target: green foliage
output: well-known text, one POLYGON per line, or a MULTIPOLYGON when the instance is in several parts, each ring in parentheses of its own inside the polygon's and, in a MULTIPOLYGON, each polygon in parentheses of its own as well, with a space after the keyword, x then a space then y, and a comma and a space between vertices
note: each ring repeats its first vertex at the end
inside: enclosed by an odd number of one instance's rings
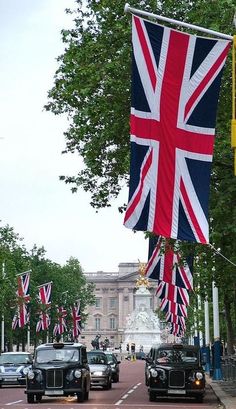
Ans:
POLYGON ((37 248, 35 245, 29 253, 22 242, 24 240, 12 230, 14 229, 8 226, 0 226, 0 264, 2 267, 2 274, 0 274, 0 315, 4 315, 5 327, 5 337, 9 345, 16 344, 25 344, 27 328, 19 329, 12 331, 11 327, 13 317, 15 314, 18 301, 16 294, 17 286, 17 275, 30 270, 30 301, 29 305, 30 313, 31 339, 36 343, 40 340, 44 340, 45 334, 41 333, 36 336, 35 329, 41 307, 38 301, 38 286, 52 281, 52 302, 50 310, 51 321, 50 336, 52 336, 53 327, 56 320, 56 311, 57 307, 62 305, 67 309, 69 317, 71 306, 78 300, 80 300, 82 323, 86 323, 87 315, 85 312, 87 306, 91 305, 95 302, 94 289, 94 285, 87 282, 80 264, 76 258, 70 258, 63 267, 45 258, 46 252, 44 248, 37 248))

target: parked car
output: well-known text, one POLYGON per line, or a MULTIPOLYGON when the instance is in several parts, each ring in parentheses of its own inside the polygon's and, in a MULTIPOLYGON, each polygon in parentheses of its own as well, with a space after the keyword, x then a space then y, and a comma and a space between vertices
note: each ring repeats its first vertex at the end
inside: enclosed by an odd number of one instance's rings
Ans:
POLYGON ((112 370, 111 366, 108 362, 108 359, 106 353, 102 351, 96 350, 92 351, 89 351, 87 355, 88 355, 88 361, 90 369, 91 375, 91 386, 101 386, 105 389, 111 389, 112 385, 112 370))
POLYGON ((108 360, 108 364, 110 364, 112 371, 112 381, 115 383, 119 382, 120 368, 119 366, 121 362, 122 361, 118 360, 115 354, 109 351, 104 351, 104 352, 106 355, 108 360))
POLYGON ((87 359, 86 347, 80 343, 66 342, 65 343, 57 342, 55 343, 42 344, 36 348, 34 361, 27 373, 26 391, 28 403, 34 403, 34 400, 40 402, 43 396, 71 396, 76 395, 78 403, 89 399, 90 381, 91 381, 90 372, 87 359))
POLYGON ((0 387, 5 384, 9 384, 13 385, 15 384, 22 385, 26 385, 26 377, 24 371, 24 369, 32 363, 33 357, 31 353, 25 352, 5 352, 0 355, 0 387))
POLYGON ((194 397, 198 402, 202 402, 205 394, 205 376, 201 360, 200 348, 196 346, 179 344, 161 344, 152 347, 146 359, 145 377, 148 388, 150 401, 154 401, 159 396, 169 396, 194 397))

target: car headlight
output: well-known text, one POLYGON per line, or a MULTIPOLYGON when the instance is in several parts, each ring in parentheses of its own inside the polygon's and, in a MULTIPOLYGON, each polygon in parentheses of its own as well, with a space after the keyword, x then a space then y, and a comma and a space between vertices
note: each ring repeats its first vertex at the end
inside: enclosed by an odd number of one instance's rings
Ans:
POLYGON ((24 367, 22 372, 23 372, 24 375, 27 375, 30 369, 29 367, 24 367))
POLYGON ((96 376, 102 376, 104 373, 101 371, 95 371, 94 374, 96 376))
POLYGON ((152 377, 157 377, 158 373, 155 369, 151 369, 150 372, 152 377))
POLYGON ((203 378, 203 374, 200 372, 196 372, 195 376, 197 380, 202 380, 203 378))
POLYGON ((77 369, 74 371, 74 374, 75 378, 81 378, 82 374, 81 375, 81 370, 77 369))
POLYGON ((35 375, 33 371, 31 370, 29 370, 27 374, 28 379, 32 380, 33 378, 34 380, 35 375))

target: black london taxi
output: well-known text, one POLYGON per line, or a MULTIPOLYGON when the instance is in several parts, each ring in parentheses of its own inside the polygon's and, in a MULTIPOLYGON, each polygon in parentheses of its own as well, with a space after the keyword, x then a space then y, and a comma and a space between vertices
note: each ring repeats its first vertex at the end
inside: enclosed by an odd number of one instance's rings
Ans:
POLYGON ((201 360, 200 348, 196 346, 180 344, 160 344, 152 347, 146 359, 145 378, 146 384, 148 388, 149 396, 149 401, 155 401, 158 396, 167 396, 194 397, 199 402, 203 402, 205 391, 205 376, 201 360))
POLYGON ((26 370, 26 387, 27 403, 41 402, 43 396, 71 396, 76 395, 79 403, 89 398, 89 394, 91 378, 90 371, 87 360, 87 356, 86 347, 80 343, 66 342, 57 342, 39 345, 36 349, 33 364, 26 370))

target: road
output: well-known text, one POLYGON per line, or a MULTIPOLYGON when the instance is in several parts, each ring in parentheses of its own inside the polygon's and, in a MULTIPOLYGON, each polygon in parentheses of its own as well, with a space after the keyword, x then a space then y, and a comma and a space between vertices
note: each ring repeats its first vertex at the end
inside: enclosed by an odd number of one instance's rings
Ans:
POLYGON ((196 403, 195 400, 179 398, 159 399, 155 402, 150 402, 144 380, 144 361, 137 361, 133 362, 127 361, 122 361, 120 368, 120 382, 112 385, 112 389, 107 391, 98 388, 90 390, 89 400, 82 404, 77 402, 75 397, 60 398, 54 397, 55 398, 43 397, 42 402, 38 404, 28 404, 24 392, 24 387, 19 387, 5 386, 0 389, 0 409, 16 408, 17 409, 35 409, 39 406, 43 409, 74 409, 80 407, 84 409, 144 409, 160 408, 165 409, 216 409, 218 406, 218 402, 214 394, 208 385, 207 392, 203 404, 196 403))

